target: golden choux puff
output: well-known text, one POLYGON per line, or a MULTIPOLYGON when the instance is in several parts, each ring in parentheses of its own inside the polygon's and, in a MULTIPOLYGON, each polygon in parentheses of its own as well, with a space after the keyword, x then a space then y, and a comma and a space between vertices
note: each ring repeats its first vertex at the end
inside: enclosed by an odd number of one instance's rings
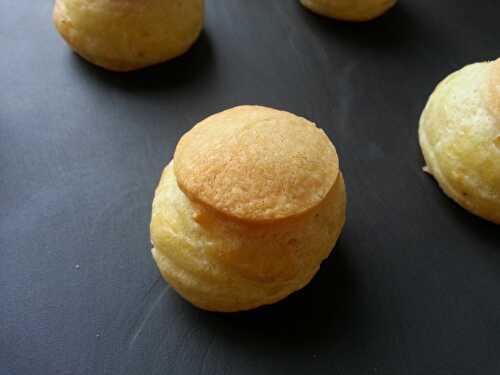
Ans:
POLYGON ((53 15, 54 22, 59 32, 71 47, 80 55, 92 63, 113 71, 129 71, 160 63, 181 55, 188 50, 198 37, 203 27, 204 11, 203 0, 56 0, 53 15))
POLYGON ((153 200, 151 227, 152 254, 164 278, 186 299, 195 305, 206 310, 228 312, 251 309, 278 301, 307 284, 319 269, 321 263, 331 252, 341 232, 345 219, 346 195, 336 150, 325 133, 311 122, 290 113, 259 106, 239 106, 211 116, 199 123, 182 137, 177 146, 173 160, 164 170, 153 200))
POLYGON ((358 22, 371 20, 380 16, 396 4, 397 0, 300 0, 302 5, 316 13, 324 16, 341 20, 358 22))
POLYGON ((486 62, 469 65, 449 76, 439 84, 430 97, 420 119, 419 135, 421 148, 427 165, 425 170, 433 175, 446 194, 466 209, 475 214, 500 225, 500 59, 493 62, 486 62))

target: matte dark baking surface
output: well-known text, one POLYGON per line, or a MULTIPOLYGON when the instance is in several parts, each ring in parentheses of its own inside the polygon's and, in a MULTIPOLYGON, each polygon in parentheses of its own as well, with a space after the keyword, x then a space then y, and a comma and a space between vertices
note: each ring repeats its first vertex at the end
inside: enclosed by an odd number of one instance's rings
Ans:
POLYGON ((369 24, 347 24, 324 19, 307 12, 294 0, 253 1, 207 0, 206 31, 188 55, 169 63, 133 74, 113 74, 88 64, 70 52, 51 24, 52 1, 2 0, 0 7, 0 275, 0 375, 119 374, 385 374, 480 375, 500 374, 500 227, 472 216, 444 196, 431 178, 420 171, 423 163, 417 142, 417 120, 428 96, 441 78, 467 63, 500 57, 499 1, 404 0, 384 17, 369 24), (325 129, 337 146, 348 189, 348 221, 335 253, 308 287, 279 304, 247 313, 229 315, 201 312, 182 300, 162 281, 150 255, 148 228, 152 195, 163 167, 170 159, 179 136, 207 115, 238 104, 261 104, 287 110, 307 117, 325 129))

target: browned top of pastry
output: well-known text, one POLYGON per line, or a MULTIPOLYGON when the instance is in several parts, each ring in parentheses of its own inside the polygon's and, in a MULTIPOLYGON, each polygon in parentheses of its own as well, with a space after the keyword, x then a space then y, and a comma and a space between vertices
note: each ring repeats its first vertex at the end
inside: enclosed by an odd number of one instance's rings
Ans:
POLYGON ((323 200, 334 184, 339 174, 339 164, 336 150, 326 134, 313 123, 290 113, 259 106, 239 106, 213 115, 202 121, 183 136, 177 146, 174 158, 174 167, 178 185, 188 197, 230 217, 251 222, 267 222, 301 215, 318 205, 323 200))

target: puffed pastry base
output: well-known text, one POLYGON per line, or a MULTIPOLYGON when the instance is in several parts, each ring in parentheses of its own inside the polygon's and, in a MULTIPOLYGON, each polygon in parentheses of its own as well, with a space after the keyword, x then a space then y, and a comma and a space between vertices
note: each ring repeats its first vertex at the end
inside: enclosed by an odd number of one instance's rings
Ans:
POLYGON ((449 76, 439 84, 430 97, 420 119, 419 136, 421 148, 427 165, 426 170, 433 175, 445 193, 463 207, 473 213, 500 225, 500 59, 494 62, 486 62, 469 65, 449 76))
POLYGON ((151 228, 153 247, 152 253, 162 275, 176 291, 196 306, 206 310, 228 312, 252 309, 259 306, 276 302, 307 285, 319 269, 321 261, 328 257, 335 245, 345 221, 345 189, 342 175, 319 208, 299 221, 267 226, 255 226, 234 222, 223 217, 204 211, 192 203, 178 187, 171 163, 164 171, 155 195, 151 228))
POLYGON ((203 27, 204 9, 203 0, 56 0, 53 15, 53 19, 57 29, 66 42, 80 55, 92 63, 113 71, 128 71, 142 68, 169 60, 186 52, 197 39, 203 27))
POLYGON ((250 309, 275 302, 306 285, 318 270, 322 261, 330 254, 339 236, 345 221, 346 193, 335 148, 324 132, 307 120, 289 113, 259 106, 242 106, 208 117, 183 136, 176 148, 174 159, 165 169, 156 191, 153 203, 151 227, 152 253, 163 276, 182 296, 197 306, 207 310, 228 312, 250 309))

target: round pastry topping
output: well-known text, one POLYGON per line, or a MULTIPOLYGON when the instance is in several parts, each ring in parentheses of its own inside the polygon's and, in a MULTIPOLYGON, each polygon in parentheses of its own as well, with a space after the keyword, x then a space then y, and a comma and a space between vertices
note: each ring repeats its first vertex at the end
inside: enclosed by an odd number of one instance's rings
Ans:
POLYGON ((315 207, 323 200, 334 184, 339 174, 339 164, 336 151, 326 134, 312 123, 305 119, 286 112, 258 106, 240 106, 208 117, 183 136, 176 149, 174 160, 174 167, 178 185, 188 197, 228 216, 247 221, 271 221, 300 215, 315 207))

